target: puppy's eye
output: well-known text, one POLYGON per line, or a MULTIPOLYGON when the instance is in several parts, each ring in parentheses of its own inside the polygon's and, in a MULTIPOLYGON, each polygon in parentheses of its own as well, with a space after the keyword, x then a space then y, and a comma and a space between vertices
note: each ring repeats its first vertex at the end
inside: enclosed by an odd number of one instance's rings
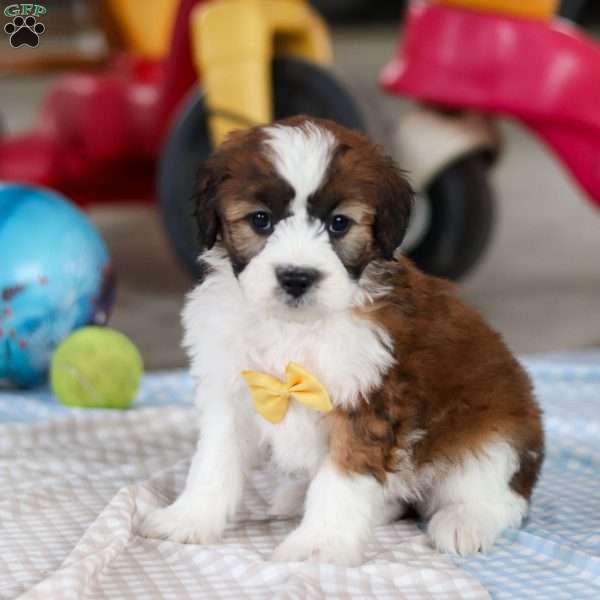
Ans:
POLYGON ((264 211, 258 211, 250 215, 250 221, 255 231, 260 234, 268 234, 272 232, 273 228, 272 220, 270 214, 264 211))
POLYGON ((327 224, 327 228, 330 233, 335 236, 340 236, 347 232, 351 225, 351 220, 347 217, 343 215, 333 215, 329 220, 327 224))

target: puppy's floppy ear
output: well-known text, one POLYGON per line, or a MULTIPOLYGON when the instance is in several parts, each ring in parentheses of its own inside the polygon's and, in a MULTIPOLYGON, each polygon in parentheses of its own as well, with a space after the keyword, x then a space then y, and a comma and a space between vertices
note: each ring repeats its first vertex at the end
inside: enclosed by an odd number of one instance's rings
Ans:
POLYGON ((198 175, 197 191, 195 195, 195 207, 194 214, 198 229, 198 239, 200 247, 202 251, 213 247, 216 241, 219 228, 219 222, 217 210, 217 198, 220 185, 230 176, 220 163, 214 157, 207 160, 200 168, 198 175))
POLYGON ((384 259, 391 260, 396 249, 400 246, 407 229, 414 199, 414 193, 409 183, 390 157, 385 156, 383 160, 383 164, 379 174, 378 186, 378 201, 375 225, 375 240, 384 259))

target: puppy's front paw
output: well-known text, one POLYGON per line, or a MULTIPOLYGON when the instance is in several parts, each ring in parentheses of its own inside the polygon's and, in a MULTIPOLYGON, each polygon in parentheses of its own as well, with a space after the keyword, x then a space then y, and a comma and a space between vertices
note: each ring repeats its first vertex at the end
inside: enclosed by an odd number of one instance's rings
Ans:
POLYGON ((188 502, 182 502, 178 501, 167 507, 154 510, 143 520, 139 528, 139 533, 145 537, 153 538, 168 539, 175 542, 197 544, 210 544, 220 542, 225 526, 225 517, 206 507, 204 511, 199 505, 192 505, 188 502))
POLYGON ((361 564, 363 556, 362 546, 358 541, 345 539, 334 534, 328 536, 321 532, 300 526, 290 534, 274 551, 273 560, 285 562, 292 561, 309 561, 336 564, 342 566, 356 566, 361 564))
POLYGON ((428 533, 435 548, 440 551, 464 556, 491 549, 501 529, 495 521, 494 515, 468 504, 461 504, 443 508, 433 515, 428 526, 428 533))

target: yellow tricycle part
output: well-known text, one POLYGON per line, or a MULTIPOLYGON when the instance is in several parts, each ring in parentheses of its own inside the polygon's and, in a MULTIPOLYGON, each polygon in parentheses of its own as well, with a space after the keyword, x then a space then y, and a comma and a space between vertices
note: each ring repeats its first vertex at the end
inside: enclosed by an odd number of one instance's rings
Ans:
POLYGON ((285 54, 296 56, 320 64, 329 64, 331 60, 331 49, 326 27, 322 19, 302 0, 221 0, 196 7, 191 17, 193 59, 199 74, 209 114, 209 129, 214 146, 221 143, 230 131, 252 124, 269 123, 272 119, 272 87, 271 66, 274 55, 285 54))
POLYGON ((169 47, 171 34, 180 0, 104 0, 112 19, 116 24, 120 36, 123 40, 127 49, 137 54, 148 58, 159 59, 166 55, 169 47))
POLYGON ((539 20, 548 20, 552 19, 558 9, 559 0, 433 0, 438 4, 501 14, 518 17, 539 20))

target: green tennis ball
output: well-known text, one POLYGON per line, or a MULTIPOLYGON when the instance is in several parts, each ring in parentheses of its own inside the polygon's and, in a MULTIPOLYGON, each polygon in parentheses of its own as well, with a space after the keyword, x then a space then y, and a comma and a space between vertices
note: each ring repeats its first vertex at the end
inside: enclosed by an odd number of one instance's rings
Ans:
POLYGON ((90 326, 79 329, 63 341, 54 352, 50 366, 50 381, 54 393, 64 405, 76 407, 126 409, 131 405, 138 389, 143 369, 142 359, 136 347, 126 336, 115 330, 101 327, 90 326))

